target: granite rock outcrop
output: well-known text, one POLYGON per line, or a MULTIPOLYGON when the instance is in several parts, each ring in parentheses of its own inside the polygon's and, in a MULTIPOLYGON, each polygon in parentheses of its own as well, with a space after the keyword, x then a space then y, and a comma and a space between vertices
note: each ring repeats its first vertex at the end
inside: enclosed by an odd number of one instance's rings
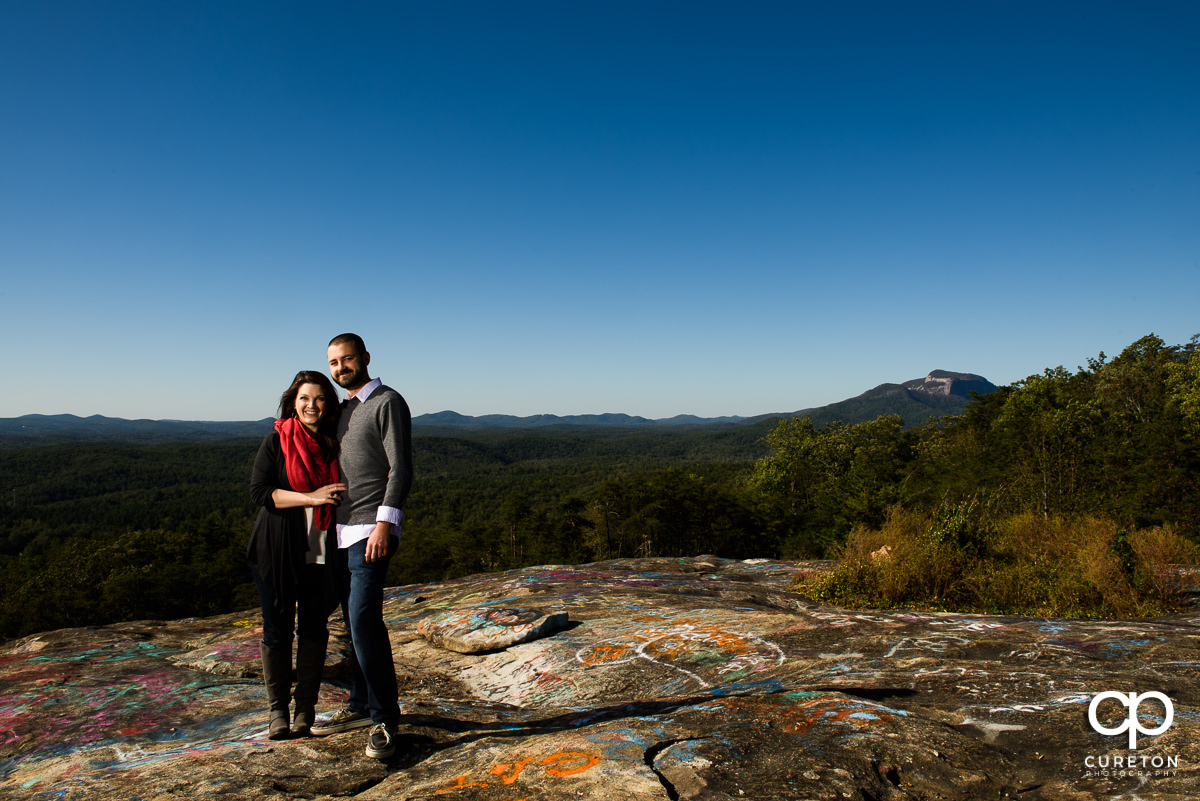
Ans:
POLYGON ((902 386, 911 392, 942 396, 953 396, 969 399, 972 392, 982 395, 997 391, 996 386, 983 377, 975 374, 954 372, 941 370, 934 370, 922 379, 916 379, 906 382, 902 386))
MULTIPOLYGON (((384 763, 364 756, 364 730, 325 737, 269 742, 258 660, 259 620, 256 612, 171 622, 143 622, 42 633, 0 648, 0 797, 18 799, 326 799, 788 799, 1179 799, 1200 797, 1200 614, 1149 620, 1061 620, 897 611, 860 612, 824 606, 787 590, 796 571, 817 565, 698 557, 684 560, 627 560, 568 567, 547 566, 389 590, 386 608, 404 705, 397 755, 384 763), (536 638, 467 654, 437 646, 427 633, 434 618, 460 627, 527 624, 557 616, 536 638)), ((320 708, 331 711, 346 697, 345 632, 336 626, 320 708)))

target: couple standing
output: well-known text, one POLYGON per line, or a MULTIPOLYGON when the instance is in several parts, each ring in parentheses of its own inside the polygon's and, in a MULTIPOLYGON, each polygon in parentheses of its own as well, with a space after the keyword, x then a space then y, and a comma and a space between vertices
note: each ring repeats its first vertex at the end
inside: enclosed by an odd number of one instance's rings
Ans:
POLYGON ((370 355, 358 334, 335 336, 326 349, 331 376, 349 395, 339 407, 334 387, 322 372, 300 371, 280 399, 280 417, 256 455, 251 482, 251 496, 260 509, 247 552, 263 609, 262 665, 269 704, 269 739, 331 734, 370 725, 366 755, 385 760, 394 754, 399 712, 396 676, 382 605, 388 564, 399 543, 403 506, 412 484, 411 415, 403 396, 368 375, 370 355), (327 618, 339 599, 351 641, 352 692, 345 707, 319 723, 314 717, 328 642, 327 618), (292 641, 296 634, 295 718, 289 724, 289 704, 292 694, 292 641))

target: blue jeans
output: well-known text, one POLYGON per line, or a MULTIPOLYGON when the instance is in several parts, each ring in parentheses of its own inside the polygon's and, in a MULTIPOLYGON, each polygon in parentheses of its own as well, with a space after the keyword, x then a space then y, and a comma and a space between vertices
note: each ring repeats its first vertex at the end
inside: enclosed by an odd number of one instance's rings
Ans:
POLYGON ((323 643, 327 637, 327 616, 324 589, 324 571, 326 566, 313 564, 305 565, 300 581, 287 596, 279 600, 285 611, 276 610, 276 601, 274 589, 262 578, 256 565, 252 563, 251 568, 260 599, 263 624, 262 643, 273 650, 286 651, 290 657, 295 631, 303 639, 323 643))
POLYGON ((352 684, 348 706, 356 711, 369 712, 373 723, 394 726, 399 722, 398 690, 391 647, 387 628, 382 615, 383 596, 388 565, 398 546, 398 539, 391 536, 387 556, 370 564, 365 560, 366 539, 338 551, 343 573, 343 614, 352 642, 351 666, 352 684))

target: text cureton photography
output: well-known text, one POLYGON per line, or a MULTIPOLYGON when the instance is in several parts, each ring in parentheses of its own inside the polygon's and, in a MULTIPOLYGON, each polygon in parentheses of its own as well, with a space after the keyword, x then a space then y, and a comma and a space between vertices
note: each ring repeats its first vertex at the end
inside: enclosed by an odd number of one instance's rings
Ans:
POLYGON ((1158 691, 1150 691, 1142 693, 1107 691, 1093 697, 1088 709, 1088 721, 1092 729, 1102 735, 1114 737, 1127 733, 1129 752, 1125 753, 1089 754, 1084 759, 1084 776, 1123 777, 1132 776, 1145 778, 1174 776, 1179 767, 1179 755, 1138 753, 1138 734, 1154 737, 1164 733, 1173 725, 1175 712, 1174 705, 1168 696, 1158 691), (1102 715, 1107 722, 1113 719, 1113 704, 1105 701, 1121 704, 1123 717, 1118 725, 1108 725, 1100 720, 1102 715), (1143 701, 1150 701, 1145 717, 1150 718, 1157 725, 1145 726, 1140 712, 1143 701), (1161 716, 1156 712, 1159 705, 1163 708, 1161 716))

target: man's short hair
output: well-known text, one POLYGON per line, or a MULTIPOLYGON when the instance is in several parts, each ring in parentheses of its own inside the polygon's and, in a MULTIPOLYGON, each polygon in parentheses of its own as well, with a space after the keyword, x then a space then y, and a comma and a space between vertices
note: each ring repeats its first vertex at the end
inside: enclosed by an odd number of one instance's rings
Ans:
POLYGON ((352 344, 359 355, 363 354, 367 352, 363 339, 358 335, 354 333, 345 333, 337 336, 332 339, 327 347, 331 347, 335 345, 352 344))

